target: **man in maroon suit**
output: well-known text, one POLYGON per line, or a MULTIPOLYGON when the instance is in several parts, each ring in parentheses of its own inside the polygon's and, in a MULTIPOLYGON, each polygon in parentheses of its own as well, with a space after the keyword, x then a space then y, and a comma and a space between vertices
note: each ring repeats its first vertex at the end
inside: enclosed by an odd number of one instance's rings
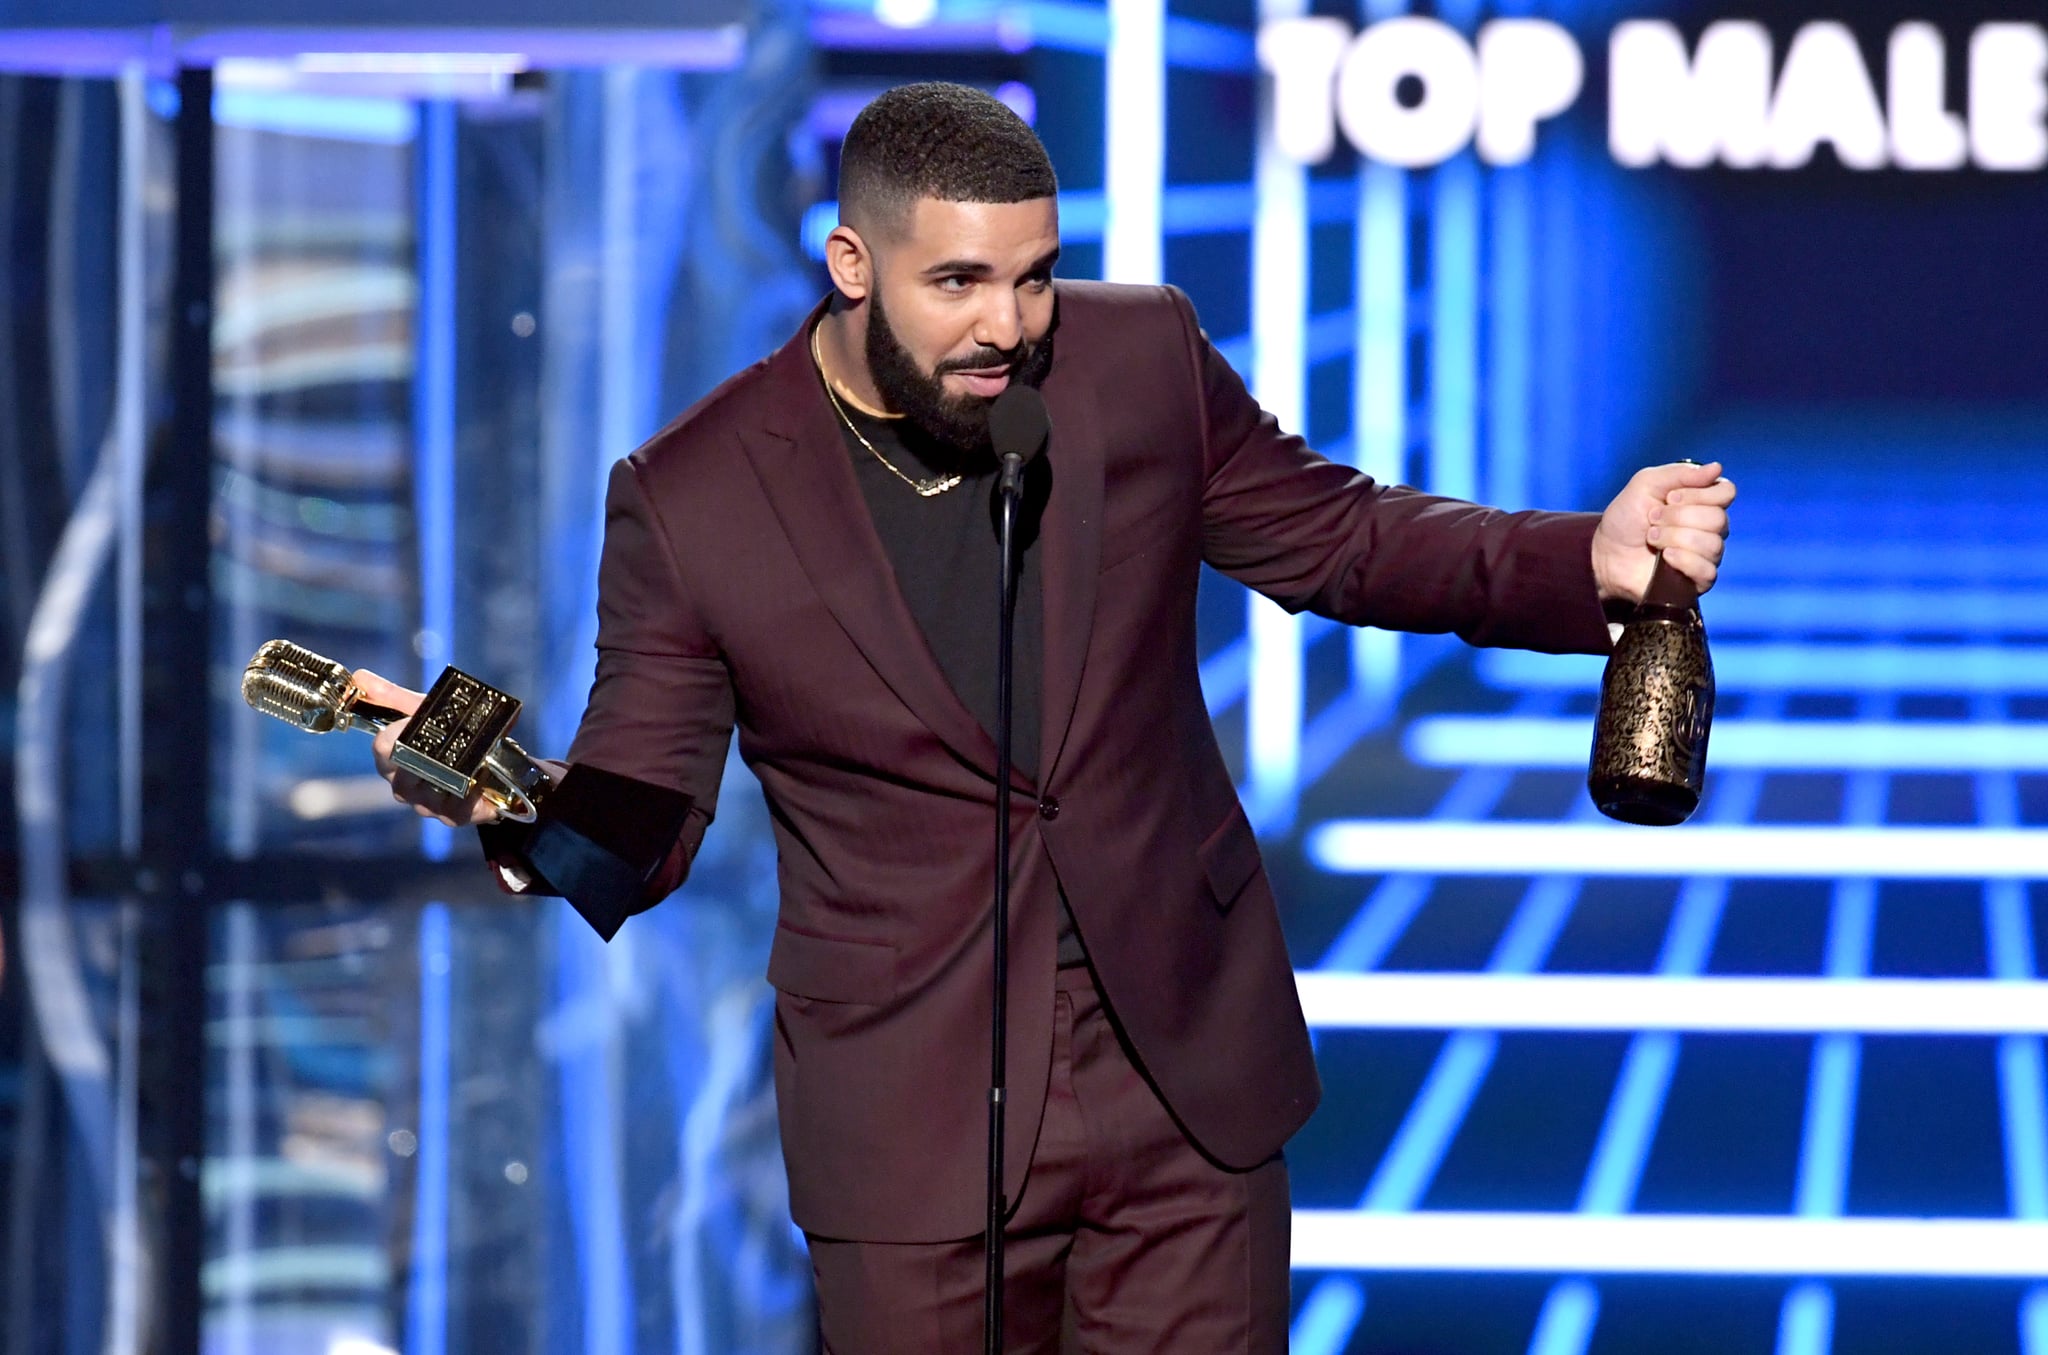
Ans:
MULTIPOLYGON (((681 883, 710 818, 732 728, 774 812, 782 902, 767 975, 776 990, 776 1084, 793 1216, 810 1237, 826 1348, 843 1353, 969 1351, 979 1340, 990 981, 996 545, 989 525, 988 403, 1013 381, 1040 387, 1054 431, 1031 484, 1031 528, 1021 562, 1009 1041, 1007 1349, 1109 1352, 1279 1352, 1286 1346, 1289 1208, 1281 1147, 1317 1104, 1318 1083, 1272 894, 1209 722, 1198 680, 1194 599, 1204 561, 1296 611, 1553 652, 1605 652, 1611 615, 1640 599, 1658 553, 1705 588, 1713 584, 1734 491, 1713 466, 1645 469, 1602 514, 1504 513, 1383 484, 1320 458, 1259 410, 1176 290, 1053 281, 1058 235, 1054 172, 1030 129, 991 98, 953 85, 891 90, 862 113, 844 143, 840 224, 827 243, 834 294, 781 350, 730 380, 613 470, 600 580, 597 678, 568 760, 662 788, 688 813, 645 879, 614 905, 578 901, 604 934, 681 883)), ((492 825, 486 849, 513 887, 574 893, 515 831, 492 825)), ((396 725, 376 745, 399 798, 454 824, 488 821, 488 804, 453 802, 389 766, 396 725)), ((414 695, 375 685, 371 697, 409 708, 414 695)))

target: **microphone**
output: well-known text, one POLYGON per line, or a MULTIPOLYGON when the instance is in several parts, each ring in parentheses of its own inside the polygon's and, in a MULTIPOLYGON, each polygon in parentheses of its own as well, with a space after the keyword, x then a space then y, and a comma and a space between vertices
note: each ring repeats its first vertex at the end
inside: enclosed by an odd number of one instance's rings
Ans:
POLYGON ((1042 395, 1033 387, 1010 385, 994 399, 989 412, 989 438, 1002 466, 995 503, 1000 557, 998 573, 999 619, 997 666, 997 747, 993 878, 991 1071, 986 1192, 987 1224, 985 1232, 984 1355, 999 1355, 1002 1350, 1003 1230, 1008 1211, 1004 1187, 1008 964, 1007 938, 1009 917, 1011 757, 1013 709, 1014 617, 1018 568, 1016 534, 1025 466, 1042 452, 1049 438, 1050 422, 1042 395))
POLYGON ((245 669, 241 690, 247 703, 254 708, 314 734, 354 728, 374 732, 402 716, 401 712, 366 701, 347 667, 281 638, 262 645, 245 669))
MULTIPOLYGON (((450 666, 444 670, 410 718, 393 751, 393 763, 447 792, 465 799, 480 792, 507 818, 524 824, 535 821, 537 804, 553 786, 553 778, 506 734, 520 713, 520 701, 450 666)), ((315 734, 354 729, 373 732, 406 717, 403 712, 367 701, 347 667, 303 647, 281 639, 265 642, 246 666, 242 686, 245 701, 256 710, 315 734)))
POLYGON ((998 493, 1014 496, 1021 494, 1023 468, 1042 452, 1049 438, 1050 422, 1043 398, 1036 388, 1012 384, 995 398, 989 412, 989 427, 992 446, 1002 465, 998 493))

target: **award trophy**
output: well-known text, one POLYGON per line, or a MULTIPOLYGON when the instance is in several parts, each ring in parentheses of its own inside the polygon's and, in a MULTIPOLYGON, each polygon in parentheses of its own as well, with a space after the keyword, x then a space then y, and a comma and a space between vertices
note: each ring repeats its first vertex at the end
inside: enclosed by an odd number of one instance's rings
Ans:
POLYGON ((444 670, 412 715, 368 701, 343 665, 281 639, 264 643, 244 671, 243 694, 250 706, 312 733, 352 728, 375 731, 399 719, 408 719, 391 756, 396 765, 458 798, 480 794, 499 810, 500 822, 478 824, 487 858, 514 869, 522 883, 500 875, 517 894, 564 897, 608 941, 630 915, 652 905, 648 887, 674 852, 694 800, 682 791, 587 764, 539 763, 506 734, 521 709, 520 701, 452 667, 444 670))
MULTIPOLYGON (((462 800, 480 793, 509 821, 533 823, 537 806, 554 786, 551 777, 507 734, 521 710, 520 701, 451 666, 445 669, 410 717, 392 753, 394 764, 462 800)), ((250 706, 313 733, 353 728, 374 732, 406 715, 365 700, 347 667, 282 639, 263 644, 245 669, 241 691, 250 706)))

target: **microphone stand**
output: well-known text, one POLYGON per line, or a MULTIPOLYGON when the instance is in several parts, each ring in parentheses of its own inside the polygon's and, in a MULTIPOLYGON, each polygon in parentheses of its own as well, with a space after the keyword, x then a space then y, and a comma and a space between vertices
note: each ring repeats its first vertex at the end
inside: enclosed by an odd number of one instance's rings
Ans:
POLYGON ((1013 691, 1013 649, 1016 588, 1015 528, 1022 491, 1023 456, 1012 453, 1003 455, 998 489, 999 597, 995 873, 993 895, 993 990, 988 1145, 984 1344, 985 1355, 1002 1355, 1003 1339, 1004 1228, 1008 1207, 1004 1194, 1004 1115, 1007 1096, 1006 1073, 1008 930, 1013 691))

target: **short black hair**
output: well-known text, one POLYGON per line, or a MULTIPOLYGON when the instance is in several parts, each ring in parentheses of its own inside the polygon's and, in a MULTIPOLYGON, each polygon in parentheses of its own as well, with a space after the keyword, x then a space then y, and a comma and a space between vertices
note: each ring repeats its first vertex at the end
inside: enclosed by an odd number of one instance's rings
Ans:
POLYGON ((874 99, 856 116, 842 144, 839 189, 840 220, 858 230, 896 229, 919 198, 978 203, 1014 203, 1056 195, 1058 181, 1044 146, 1023 119, 996 98, 977 89, 952 83, 928 82, 895 87, 874 99))

